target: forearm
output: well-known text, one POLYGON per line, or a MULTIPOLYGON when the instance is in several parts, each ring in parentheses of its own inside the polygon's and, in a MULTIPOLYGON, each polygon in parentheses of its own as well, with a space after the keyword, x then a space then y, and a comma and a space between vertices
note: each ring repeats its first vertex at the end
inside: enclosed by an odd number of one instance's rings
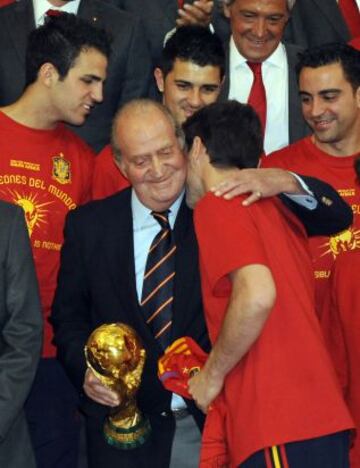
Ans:
POLYGON ((189 390, 199 408, 206 412, 208 407, 221 391, 223 386, 224 380, 227 375, 249 350, 259 336, 275 301, 275 287, 270 270, 262 265, 249 265, 238 270, 232 274, 233 288, 229 303, 223 323, 213 348, 203 369, 189 381, 189 390))
POLYGON ((266 304, 261 300, 256 300, 251 292, 238 290, 234 291, 227 310, 225 319, 217 339, 206 363, 205 368, 211 379, 220 379, 223 381, 226 376, 232 369, 245 355, 257 339, 261 332, 266 321, 271 308, 272 301, 266 304))

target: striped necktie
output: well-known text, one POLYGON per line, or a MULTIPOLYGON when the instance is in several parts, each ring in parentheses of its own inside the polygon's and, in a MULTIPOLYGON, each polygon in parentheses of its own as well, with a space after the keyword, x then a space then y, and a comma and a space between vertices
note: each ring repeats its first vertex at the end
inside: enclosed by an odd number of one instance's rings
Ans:
POLYGON ((176 249, 168 219, 169 210, 162 212, 151 212, 152 216, 157 220, 160 225, 161 229, 154 238, 151 244, 148 255, 145 270, 143 284, 141 304, 146 321, 162 348, 164 349, 170 344, 171 332, 173 295, 175 271, 175 255, 176 249))

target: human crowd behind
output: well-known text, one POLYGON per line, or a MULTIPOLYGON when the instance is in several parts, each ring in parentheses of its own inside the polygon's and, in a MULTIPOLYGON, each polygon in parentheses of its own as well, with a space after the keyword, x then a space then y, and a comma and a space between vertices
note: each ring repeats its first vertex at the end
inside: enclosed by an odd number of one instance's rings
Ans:
POLYGON ((357 285, 360 245, 360 0, 0 0, 0 259, 0 468, 172 468, 219 467, 360 468, 360 400, 359 292, 357 285), (103 384, 86 364, 83 348, 92 331, 103 323, 129 323, 139 334, 147 356, 136 403, 151 423, 151 437, 141 446, 128 451, 109 445, 103 435, 104 419, 121 401, 119 394, 103 384), (188 380, 189 400, 165 389, 157 374, 157 362, 174 339, 189 336, 209 355, 203 368, 188 380), (169 240, 169 251, 150 267, 151 253, 158 248, 159 235, 169 240))

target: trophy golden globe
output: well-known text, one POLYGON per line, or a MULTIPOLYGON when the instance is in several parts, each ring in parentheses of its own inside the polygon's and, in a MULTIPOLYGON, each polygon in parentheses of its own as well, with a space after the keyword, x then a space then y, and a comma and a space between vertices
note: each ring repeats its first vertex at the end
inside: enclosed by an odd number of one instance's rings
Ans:
POLYGON ((120 405, 112 409, 104 424, 104 435, 107 442, 112 446, 123 449, 131 449, 141 446, 148 439, 151 430, 149 422, 142 414, 137 406, 135 396, 141 381, 141 376, 145 361, 146 353, 136 332, 128 325, 121 323, 103 324, 94 330, 90 336, 85 347, 85 353, 87 365, 105 386, 117 392, 120 398, 120 405))

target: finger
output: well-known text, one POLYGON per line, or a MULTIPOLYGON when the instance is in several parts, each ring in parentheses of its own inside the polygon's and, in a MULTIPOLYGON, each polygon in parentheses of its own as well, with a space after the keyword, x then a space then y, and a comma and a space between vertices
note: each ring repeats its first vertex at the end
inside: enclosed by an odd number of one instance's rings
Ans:
POLYGON ((110 389, 108 389, 97 386, 84 385, 84 390, 87 396, 97 402, 104 405, 114 407, 119 405, 120 401, 119 397, 115 394, 115 395, 110 391, 105 391, 110 389))
POLYGON ((245 199, 242 203, 243 206, 249 206, 255 202, 259 201, 262 197, 262 195, 260 191, 254 191, 256 192, 252 192, 250 196, 245 199))
POLYGON ((247 193, 247 185, 238 181, 233 180, 235 181, 228 180, 230 181, 225 181, 216 186, 212 187, 211 190, 214 194, 214 195, 219 197, 223 196, 225 198, 229 198, 229 199, 242 194, 247 193))
POLYGON ((179 16, 183 17, 186 16, 192 19, 192 21, 199 23, 203 25, 209 23, 211 18, 211 15, 207 8, 195 6, 196 5, 185 4, 182 9, 178 10, 179 16))

